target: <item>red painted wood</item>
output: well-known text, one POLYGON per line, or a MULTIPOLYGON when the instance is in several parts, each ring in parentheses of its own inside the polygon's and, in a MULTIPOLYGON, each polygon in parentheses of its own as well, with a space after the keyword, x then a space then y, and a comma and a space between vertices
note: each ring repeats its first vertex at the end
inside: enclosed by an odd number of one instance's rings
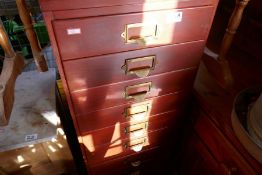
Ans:
POLYGON ((78 19, 60 20, 54 21, 53 25, 61 56, 63 60, 106 54, 118 52, 127 51, 168 44, 180 43, 197 40, 205 39, 209 29, 212 18, 212 16, 206 14, 211 14, 214 9, 213 5, 212 6, 204 7, 191 9, 171 10, 167 10, 151 12, 140 13, 121 15, 108 16, 89 18, 78 19), (149 44, 145 46, 137 44, 125 44, 124 40, 121 36, 125 29, 125 24, 144 23, 150 21, 158 24, 158 29, 159 33, 155 44, 149 44), (174 22, 173 20, 175 12, 182 12, 182 22, 174 22), (77 29, 80 34, 68 35, 68 30, 72 29, 77 29))
POLYGON ((213 155, 216 159, 221 165, 221 169, 222 167, 226 170, 224 171, 226 172, 230 171, 232 173, 229 174, 238 175, 255 175, 257 174, 253 169, 234 148, 226 139, 222 134, 216 127, 208 118, 204 113, 201 113, 201 115, 197 122, 195 126, 196 131, 199 136, 208 147, 211 151, 213 155))
MULTIPOLYGON (((158 2, 162 0, 98 0, 100 1, 94 0, 73 0, 75 1, 69 0, 40 0, 40 5, 42 10, 45 11, 65 10, 79 9, 84 8, 98 7, 115 6, 131 4, 144 4, 150 2, 150 3, 154 2, 158 2)), ((171 1, 174 4, 176 4, 176 7, 187 7, 205 5, 212 4, 214 0, 173 0, 173 2, 171 1)))
POLYGON ((188 141, 183 148, 183 152, 182 156, 180 160, 181 164, 179 172, 182 174, 189 175, 222 175, 225 173, 221 167, 220 163, 216 161, 212 154, 210 153, 208 149, 202 142, 194 133, 189 139, 188 137, 188 141))
MULTIPOLYGON (((97 165, 93 167, 90 168, 91 174, 101 174, 99 175, 106 174, 120 174, 126 169, 132 167, 131 163, 134 162, 140 161, 143 165, 146 161, 154 158, 154 156, 157 156, 156 151, 157 148, 153 148, 134 155, 116 159, 109 161, 103 164, 97 165)), ((141 165, 140 166, 141 168, 141 165)))
POLYGON ((236 136, 234 131, 232 127, 231 119, 231 115, 235 97, 240 92, 244 89, 252 87, 256 87, 257 85, 262 84, 262 80, 260 76, 257 76, 262 74, 262 70, 260 67, 260 63, 254 60, 250 61, 250 56, 236 50, 232 54, 230 61, 230 65, 234 79, 234 88, 229 92, 225 92, 215 81, 210 75, 207 71, 205 67, 201 64, 198 74, 197 80, 195 84, 195 94, 200 107, 207 115, 211 119, 212 123, 216 126, 223 135, 230 143, 234 147, 235 151, 239 152, 243 158, 253 169, 258 174, 262 174, 262 166, 257 160, 252 157, 240 142, 236 136), (243 70, 243 64, 246 67, 243 70))
POLYGON ((106 109, 93 112, 90 113, 86 115, 78 115, 76 118, 80 127, 82 131, 88 132, 94 130, 114 125, 118 122, 122 123, 129 122, 129 118, 128 120, 123 114, 127 108, 138 106, 146 104, 150 104, 152 105, 150 113, 150 117, 151 116, 162 113, 172 110, 177 109, 177 110, 182 109, 185 104, 185 102, 187 99, 188 93, 186 92, 184 93, 176 93, 162 96, 153 98, 140 103, 128 104, 123 105, 116 107, 106 109))
MULTIPOLYGON (((66 10, 53 11, 54 13, 54 18, 57 19, 70 19, 77 18, 90 17, 99 16, 112 15, 121 14, 134 13, 152 11, 160 10, 173 9, 180 7, 178 8, 192 7, 194 6, 187 6, 190 4, 183 3, 181 2, 177 4, 171 1, 167 1, 163 2, 164 1, 159 1, 154 3, 136 4, 127 5, 119 6, 107 6, 99 9, 95 8, 82 9, 66 10)), ((211 0, 209 5, 213 5, 216 6, 216 0, 211 0)), ((187 1, 182 1, 185 2, 189 2, 187 1)))
POLYGON ((160 167, 162 162, 162 166, 165 159, 165 157, 166 151, 158 147, 157 147, 145 151, 124 157, 105 162, 106 163, 99 164, 92 167, 90 167, 90 173, 95 175, 99 174, 100 175, 114 175, 119 174, 130 173, 137 170, 148 169, 154 169, 152 166, 152 161, 156 161, 158 162, 157 167, 160 167), (137 167, 131 164, 135 162, 140 162, 140 163, 137 167), (147 166, 150 164, 150 167, 147 166))
MULTIPOLYGON (((88 164, 90 166, 110 160, 121 157, 136 153, 136 152, 130 149, 125 147, 125 144, 130 142, 131 141, 135 141, 136 139, 132 140, 128 139, 120 140, 120 139, 116 142, 110 145, 104 145, 95 147, 91 147, 93 146, 92 142, 90 142, 90 139, 85 139, 87 138, 83 137, 83 145, 85 145, 88 164), (91 153, 91 149, 93 150, 91 153)), ((168 136, 168 129, 164 128, 163 129, 157 130, 153 132, 148 133, 148 137, 147 135, 148 142, 143 146, 142 150, 146 150, 154 147, 164 143, 168 140, 164 139, 168 136)))
POLYGON ((133 162, 140 161, 141 163, 142 164, 149 159, 151 159, 158 154, 159 154, 159 150, 157 148, 153 148, 151 149, 150 149, 134 155, 130 155, 125 157, 123 157, 109 161, 106 162, 92 167, 90 167, 90 170, 91 174, 108 174, 120 174, 126 169, 133 166, 130 164, 133 162))
POLYGON ((94 146, 98 146, 104 144, 113 143, 118 139, 126 139, 130 138, 135 139, 136 137, 135 135, 129 132, 125 132, 127 131, 125 130, 133 127, 133 130, 136 125, 140 127, 137 127, 142 129, 145 123, 147 126, 147 128, 143 129, 144 133, 145 136, 148 132, 152 132, 159 129, 166 127, 170 127, 174 125, 179 116, 178 111, 173 111, 165 113, 150 117, 148 121, 142 122, 135 124, 131 124, 128 122, 121 124, 117 121, 114 126, 110 126, 105 128, 89 132, 85 132, 85 128, 84 127, 82 131, 80 127, 80 129, 81 135, 85 136, 86 135, 91 135, 93 138, 93 142, 94 146), (112 134, 113 135, 118 138, 116 139, 112 138, 112 134))
MULTIPOLYGON (((45 12, 43 14, 45 21, 46 26, 49 36, 52 46, 52 50, 56 60, 57 66, 61 80, 63 84, 63 88, 64 92, 66 95, 66 102, 68 105, 74 126, 76 130, 76 134, 79 135, 79 133, 78 124, 76 119, 70 94, 69 90, 68 83, 66 80, 63 67, 62 64, 62 60, 60 59, 59 52, 57 45, 57 42, 53 31, 52 24, 51 24, 54 17, 52 12, 45 12)), ((79 137, 78 140, 81 141, 81 137, 79 137)))
POLYGON ((154 55, 156 56, 156 64, 154 70, 151 70, 149 75, 154 75, 175 70, 187 68, 194 67, 198 66, 202 53, 204 45, 204 41, 197 41, 188 43, 173 45, 169 45, 156 48, 151 48, 135 51, 126 52, 95 57, 91 57, 82 59, 65 61, 63 63, 64 68, 67 80, 69 82, 69 87, 72 91, 82 89, 89 88, 106 84, 114 83, 129 80, 136 79, 138 78, 135 74, 130 75, 126 75, 122 67, 125 63, 125 60, 135 58, 154 55))
MULTIPOLYGON (((81 115, 93 111, 107 108, 120 105, 125 104, 132 102, 137 102, 133 98, 129 99, 125 99, 125 91, 126 87, 134 86, 139 84, 151 82, 152 86, 150 90, 146 95, 145 100, 150 98, 167 94, 183 90, 188 90, 192 88, 193 81, 196 73, 196 69, 186 69, 188 70, 177 71, 161 74, 140 79, 123 82, 106 86, 102 86, 84 90, 75 91, 71 91, 72 100, 73 102, 75 111, 77 115, 81 115)), ((141 90, 137 89, 138 94, 141 90)))
MULTIPOLYGON (((216 6, 217 0, 193 0, 169 1, 149 0, 145 4, 143 0, 77 0, 73 1, 67 0, 40 0, 41 7, 44 12, 45 20, 58 64, 73 120, 86 163, 92 166, 105 163, 116 158, 120 158, 130 155, 139 155, 133 151, 124 148, 124 142, 130 141, 128 137, 121 136, 113 145, 105 144, 112 136, 112 126, 119 122, 121 130, 130 121, 122 115, 127 108, 137 105, 134 101, 124 99, 123 92, 126 86, 152 81, 155 90, 146 96, 147 100, 141 103, 152 102, 152 107, 150 114, 150 122, 155 124, 150 126, 149 131, 150 145, 142 149, 147 150, 166 142, 170 143, 175 136, 167 137, 172 132, 166 129, 155 130, 169 124, 165 119, 174 117, 178 120, 178 115, 184 107, 196 73, 196 69, 183 69, 197 66, 211 23, 216 6), (121 35, 126 24, 144 22, 148 20, 152 21, 157 20, 159 34, 157 43, 144 46, 133 44, 125 44, 121 35), (159 59, 157 67, 151 72, 149 77, 142 79, 138 78, 133 75, 125 75, 121 69, 124 59, 144 56, 151 53, 156 54, 159 59), (182 22, 173 22, 173 14, 178 11, 183 12, 182 22), (67 35, 66 29, 76 29, 80 28, 81 35, 67 35), (111 152, 124 151, 116 155, 105 157, 110 147, 111 152), (172 111, 173 115, 166 117, 166 111, 172 111), (89 150, 94 142, 93 151, 89 150), (189 8, 175 10, 177 8, 189 8), (87 135, 91 133, 94 137, 87 135), (116 150, 112 151, 113 146, 116 150)), ((151 166, 157 165, 150 159, 142 172, 153 174, 151 166)), ((178 127, 176 125, 171 131, 175 134, 178 127)), ((179 122, 169 122, 179 126, 179 122)), ((132 168, 127 172, 132 174, 132 168)), ((77 29, 70 32, 78 32, 77 29)), ((134 93, 139 89, 133 89, 134 93)))

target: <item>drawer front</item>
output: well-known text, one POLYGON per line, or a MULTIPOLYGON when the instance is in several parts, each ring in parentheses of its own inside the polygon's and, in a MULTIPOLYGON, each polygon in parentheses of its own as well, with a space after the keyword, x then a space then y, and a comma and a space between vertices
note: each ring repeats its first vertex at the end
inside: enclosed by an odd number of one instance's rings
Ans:
MULTIPOLYGON (((100 7, 111 6, 122 5, 139 4, 143 4, 146 2, 159 2, 163 0, 114 0, 98 0, 100 1, 94 0, 77 0, 71 1, 73 0, 40 0, 41 8, 43 11, 58 10, 65 10, 80 9, 85 8, 100 7)), ((207 5, 211 4, 215 1, 211 0, 173 0, 177 7, 187 7, 194 6, 207 5)))
POLYGON ((89 136, 83 137, 83 144, 85 147, 88 165, 93 165, 117 158, 121 157, 140 152, 141 151, 150 149, 166 142, 167 142, 168 132, 169 130, 166 128, 164 128, 147 134, 147 136, 136 139, 125 139, 123 140, 119 139, 115 142, 107 145, 97 146, 95 147, 92 143, 94 138, 89 136))
POLYGON ((224 173, 219 164, 214 158, 207 148, 198 137, 194 134, 187 138, 187 141, 183 148, 181 155, 184 155, 179 159, 180 161, 179 170, 178 170, 181 174, 190 175, 197 175, 195 174, 202 175, 223 175, 223 172, 224 173))
POLYGON ((86 57, 119 52, 134 50, 162 45, 179 43, 205 39, 208 33, 210 24, 212 19, 213 6, 207 6, 207 7, 173 10, 167 10, 151 12, 99 17, 65 20, 58 20, 53 22, 53 25, 61 56, 63 60, 86 57))
POLYGON ((133 169, 137 169, 143 167, 147 162, 160 156, 164 153, 164 150, 159 149, 159 147, 157 147, 145 151, 124 157, 105 162, 106 163, 99 164, 92 167, 90 167, 90 170, 91 174, 98 175, 107 175, 111 174, 114 175, 118 174, 122 174, 128 170, 133 169))
MULTIPOLYGON (((141 163, 138 167, 130 166, 126 167, 114 165, 111 166, 113 167, 97 167, 94 169, 92 170, 91 168, 91 175, 153 175, 161 174, 164 173, 160 171, 161 167, 158 163, 157 165, 156 163, 156 159, 155 161, 151 160, 146 160, 144 161, 139 161, 139 163, 142 162, 141 163)), ((163 160, 159 159, 158 161, 161 161, 161 164, 163 160)), ((165 167, 164 163, 162 166, 163 167, 165 167)))
POLYGON ((125 104, 130 103, 140 102, 146 99, 171 93, 184 90, 188 90, 192 88, 193 83, 197 69, 187 69, 187 70, 171 72, 149 77, 143 79, 133 80, 127 82, 123 82, 116 84, 94 88, 89 89, 87 90, 71 92, 72 99, 75 111, 77 115, 85 114, 89 112, 125 104))
POLYGON ((241 175, 255 175, 257 174, 250 166, 241 155, 226 139, 222 134, 216 127, 208 118, 204 113, 202 113, 195 127, 197 133, 203 141, 207 145, 211 152, 219 163, 222 170, 223 169, 224 170, 224 174, 241 175))
MULTIPOLYGON (((150 132, 152 132, 159 129, 167 127, 171 127, 176 121, 178 116, 177 111, 173 111, 165 113, 154 116, 152 116, 149 120, 141 122, 134 124, 130 124, 129 122, 121 124, 118 122, 113 126, 108 127, 90 132, 89 133, 85 133, 82 131, 81 135, 85 137, 85 136, 92 137, 93 139, 93 143, 92 143, 95 147, 104 144, 111 144, 115 142, 120 139, 129 139, 127 138, 134 139, 145 136, 150 132)), ((89 123, 86 124, 89 125, 89 123)))
POLYGON ((75 60, 71 60, 63 62, 66 78, 69 83, 69 87, 72 91, 77 90, 113 83, 144 77, 186 68, 194 67, 198 66, 202 53, 204 46, 204 41, 197 41, 193 42, 175 45, 170 45, 154 48, 142 49, 144 50, 126 52, 95 57, 75 60))
POLYGON ((145 117, 155 115, 169 111, 177 109, 178 114, 180 108, 181 110, 187 99, 188 93, 184 92, 185 93, 176 93, 158 97, 150 99, 140 103, 127 104, 116 107, 111 108, 92 112, 86 115, 81 115, 76 117, 77 121, 78 121, 78 125, 81 131, 87 132, 114 125, 117 123, 124 123, 128 122, 131 124, 137 124, 136 120, 132 120, 134 114, 134 118, 136 117, 135 114, 139 113, 142 114, 145 112, 145 117))

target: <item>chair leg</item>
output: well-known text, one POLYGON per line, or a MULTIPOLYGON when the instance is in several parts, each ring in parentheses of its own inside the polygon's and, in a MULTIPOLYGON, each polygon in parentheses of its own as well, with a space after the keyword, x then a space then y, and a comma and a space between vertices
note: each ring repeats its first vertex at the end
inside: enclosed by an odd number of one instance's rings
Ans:
POLYGON ((1 21, 0 22, 0 45, 3 49, 5 53, 5 58, 3 64, 2 71, 0 77, 0 126, 7 125, 10 117, 13 106, 14 100, 14 92, 15 82, 18 76, 22 71, 24 66, 24 60, 22 56, 18 54, 15 53, 6 33, 1 21))
POLYGON ((237 30, 242 19, 243 12, 245 8, 250 0, 236 0, 236 2, 234 10, 229 21, 228 26, 226 30, 226 32, 223 38, 219 54, 220 55, 216 58, 215 58, 207 54, 204 54, 203 61, 207 68, 207 69, 211 75, 215 78, 219 85, 221 86, 225 89, 231 89, 233 86, 233 79, 227 58, 227 55, 230 48, 232 44, 233 39, 237 30))
POLYGON ((25 32, 29 41, 35 61, 38 71, 43 72, 48 71, 48 67, 45 59, 43 53, 42 55, 42 50, 38 41, 37 37, 33 28, 31 17, 28 11, 27 10, 25 0, 16 0, 16 2, 18 9, 19 15, 23 23, 25 30, 25 32))

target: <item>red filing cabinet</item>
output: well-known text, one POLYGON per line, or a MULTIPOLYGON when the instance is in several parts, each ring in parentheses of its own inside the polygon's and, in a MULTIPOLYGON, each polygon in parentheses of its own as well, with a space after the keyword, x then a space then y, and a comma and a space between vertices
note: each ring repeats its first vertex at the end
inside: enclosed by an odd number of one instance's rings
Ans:
POLYGON ((84 0, 40 0, 40 5, 42 9, 66 95, 74 125, 89 174, 153 174, 163 169, 165 164, 165 154, 169 152, 166 146, 173 142, 174 134, 179 134, 179 122, 183 116, 189 96, 191 92, 196 73, 218 2, 213 0, 84 0))

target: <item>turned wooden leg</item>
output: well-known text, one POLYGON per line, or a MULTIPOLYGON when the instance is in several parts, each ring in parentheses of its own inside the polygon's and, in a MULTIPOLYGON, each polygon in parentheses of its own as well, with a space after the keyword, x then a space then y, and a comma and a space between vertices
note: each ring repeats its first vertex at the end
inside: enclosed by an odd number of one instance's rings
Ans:
POLYGON ((5 54, 5 57, 10 58, 14 57, 15 55, 15 53, 12 46, 10 42, 7 34, 6 33, 2 22, 0 18, 0 45, 2 48, 5 54))
POLYGON ((34 30, 33 27, 31 17, 29 13, 26 8, 26 5, 25 0, 16 0, 16 2, 18 9, 19 14, 24 26, 25 30, 25 32, 30 43, 30 44, 35 62, 37 67, 40 72, 44 72, 48 70, 47 64, 43 54, 42 53, 41 48, 34 30))
POLYGON ((10 117, 13 106, 14 100, 14 92, 15 82, 17 78, 17 76, 21 73, 24 66, 24 60, 22 56, 18 54, 15 53, 6 33, 1 20, 0 21, 0 45, 3 49, 5 53, 5 59, 4 59, 2 71, 0 77, 0 125, 7 125, 10 117))
POLYGON ((250 0, 236 0, 236 4, 233 12, 230 19, 227 27, 226 32, 223 38, 219 54, 217 58, 215 58, 207 54, 203 55, 203 60, 209 72, 217 81, 223 88, 227 89, 231 89, 233 86, 233 79, 227 59, 227 55, 230 48, 231 47, 234 36, 238 28, 242 18, 243 12, 245 8, 250 0))
POLYGON ((226 60, 226 57, 229 50, 232 44, 233 39, 236 32, 239 26, 242 19, 243 12, 245 8, 250 0, 236 0, 236 4, 233 12, 230 19, 227 27, 226 32, 222 41, 218 59, 219 61, 223 61, 226 60))

